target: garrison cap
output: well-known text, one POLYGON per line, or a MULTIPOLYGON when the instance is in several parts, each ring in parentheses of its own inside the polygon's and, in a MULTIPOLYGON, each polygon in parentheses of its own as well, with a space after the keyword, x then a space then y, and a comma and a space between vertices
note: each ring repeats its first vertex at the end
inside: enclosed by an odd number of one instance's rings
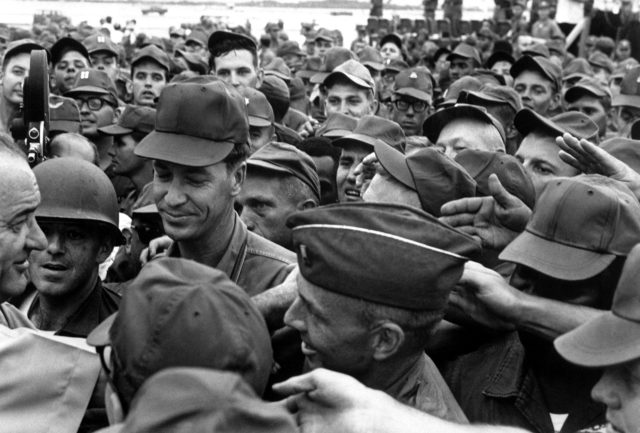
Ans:
POLYGON ((154 130, 155 126, 156 111, 154 108, 142 106, 127 105, 118 119, 117 124, 110 125, 98 129, 101 133, 112 136, 127 135, 136 132, 147 134, 154 130))
POLYGON ((89 54, 100 52, 107 52, 111 54, 115 57, 118 57, 118 49, 117 45, 113 43, 109 37, 101 33, 100 33, 87 37, 83 42, 89 54))
POLYGON ((380 143, 402 150, 404 146, 406 138, 402 129, 396 122, 373 115, 366 115, 359 119, 356 127, 353 132, 335 140, 332 144, 338 147, 342 147, 354 142, 373 147, 376 143, 380 143))
POLYGON ((357 125, 359 119, 339 112, 334 112, 329 115, 324 123, 320 127, 317 132, 317 136, 326 137, 331 139, 343 137, 353 132, 357 125))
POLYGON ((258 149, 247 161, 247 167, 257 167, 282 174, 293 176, 305 183, 313 192, 318 201, 320 201, 320 181, 317 172, 316 166, 313 160, 310 156, 291 145, 278 142, 271 142, 258 149))
POLYGON ((332 292, 384 305, 411 310, 442 310, 446 305, 450 291, 461 277, 465 261, 480 252, 480 244, 471 237, 441 222, 436 218, 418 209, 406 206, 380 203, 351 203, 325 206, 292 214, 286 224, 291 228, 301 276, 312 283, 332 292), (366 249, 366 266, 363 266, 362 248, 366 249))
POLYGON ((77 102, 72 98, 53 95, 49 95, 49 104, 50 116, 49 120, 50 124, 49 132, 71 132, 80 133, 81 128, 80 111, 77 102))

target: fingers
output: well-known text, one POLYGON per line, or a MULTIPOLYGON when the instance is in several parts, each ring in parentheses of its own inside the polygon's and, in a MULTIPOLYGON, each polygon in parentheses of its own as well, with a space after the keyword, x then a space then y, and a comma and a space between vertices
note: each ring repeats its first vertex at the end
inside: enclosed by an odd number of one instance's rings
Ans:
POLYGON ((461 213, 456 215, 448 216, 444 216, 439 218, 440 221, 453 227, 459 228, 463 226, 472 226, 474 221, 475 214, 469 213, 461 213))
POLYGON ((474 197, 472 198, 464 198, 448 202, 444 204, 441 208, 441 214, 444 217, 448 217, 466 213, 474 214, 479 210, 482 204, 482 197, 474 197))
POLYGON ((311 392, 317 388, 313 373, 311 372, 306 374, 288 379, 287 381, 276 384, 273 385, 273 390, 280 395, 289 396, 301 393, 311 392))
POLYGON ((488 179, 489 190, 491 194, 494 199, 500 206, 504 208, 508 208, 514 204, 514 196, 507 191, 501 183, 497 175, 495 174, 491 174, 488 179))

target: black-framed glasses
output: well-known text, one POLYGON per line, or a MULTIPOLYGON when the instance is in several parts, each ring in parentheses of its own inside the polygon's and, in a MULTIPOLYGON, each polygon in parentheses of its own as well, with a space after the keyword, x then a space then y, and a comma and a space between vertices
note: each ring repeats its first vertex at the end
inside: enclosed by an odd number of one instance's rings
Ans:
POLYGON ((97 111, 101 109, 105 103, 112 105, 110 101, 104 98, 94 96, 90 97, 85 97, 87 98, 79 97, 74 98, 78 104, 80 109, 85 102, 91 111, 97 111))
POLYGON ((138 237, 143 244, 148 245, 150 241, 156 238, 163 236, 164 232, 161 228, 150 225, 144 224, 137 225, 131 225, 131 229, 137 233, 138 237))
POLYGON ((112 349, 110 345, 104 346, 97 346, 96 349, 97 352, 100 357, 101 364, 107 376, 107 377, 111 377, 112 370, 111 367, 111 362, 112 349))
POLYGON ((428 108, 429 104, 426 102, 418 100, 415 100, 411 102, 407 100, 403 99, 398 99, 394 101, 395 107, 400 111, 408 111, 409 107, 411 107, 415 113, 422 113, 428 108))

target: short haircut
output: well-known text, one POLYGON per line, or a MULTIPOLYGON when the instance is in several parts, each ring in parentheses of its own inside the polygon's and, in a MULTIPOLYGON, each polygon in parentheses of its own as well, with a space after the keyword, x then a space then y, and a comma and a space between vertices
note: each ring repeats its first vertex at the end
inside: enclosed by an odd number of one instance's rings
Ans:
POLYGON ((253 60, 254 67, 257 69, 258 65, 258 58, 256 45, 252 42, 244 38, 229 38, 222 40, 217 44, 210 48, 209 68, 213 71, 215 71, 215 59, 232 51, 239 50, 245 50, 251 53, 253 60))
POLYGON ((231 152, 227 155, 223 161, 225 162, 227 170, 232 170, 247 159, 250 154, 250 147, 249 143, 235 143, 233 148, 231 152))

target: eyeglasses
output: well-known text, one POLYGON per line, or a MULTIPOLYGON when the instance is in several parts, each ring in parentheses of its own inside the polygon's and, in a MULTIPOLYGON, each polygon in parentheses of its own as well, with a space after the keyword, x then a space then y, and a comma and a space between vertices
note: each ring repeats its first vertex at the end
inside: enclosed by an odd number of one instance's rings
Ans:
POLYGON ((429 104, 423 101, 415 100, 412 103, 404 99, 398 99, 394 101, 395 107, 400 111, 408 111, 409 107, 412 107, 415 113, 422 113, 428 108, 429 104))
POLYGON ((105 103, 112 105, 111 101, 104 98, 98 97, 87 97, 89 98, 76 97, 75 99, 78 104, 79 108, 80 108, 86 103, 88 107, 91 111, 97 111, 101 109, 105 103))
POLYGON ((154 227, 150 225, 141 224, 139 225, 132 225, 131 228, 133 230, 137 233, 138 237, 143 244, 148 245, 150 241, 156 238, 160 237, 164 234, 163 230, 157 227, 154 227))

